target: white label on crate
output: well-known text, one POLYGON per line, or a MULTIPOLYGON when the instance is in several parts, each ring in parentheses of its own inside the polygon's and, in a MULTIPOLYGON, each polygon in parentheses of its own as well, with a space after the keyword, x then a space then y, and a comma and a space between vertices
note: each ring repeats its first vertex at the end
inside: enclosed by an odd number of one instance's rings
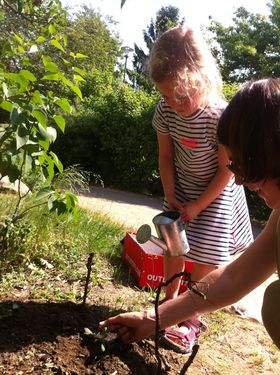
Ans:
MULTIPOLYGON (((160 283, 165 282, 165 280, 163 276, 151 274, 148 274, 147 276, 147 280, 149 281, 160 282, 160 283)), ((184 285, 187 289, 188 285, 188 280, 181 279, 181 285, 184 285)))
POLYGON ((128 254, 125 254, 125 257, 128 262, 132 267, 136 273, 139 278, 140 278, 141 274, 141 271, 140 270, 132 259, 128 254))
POLYGON ((159 275, 149 274, 147 276, 147 280, 150 281, 155 281, 164 282, 164 277, 159 275))

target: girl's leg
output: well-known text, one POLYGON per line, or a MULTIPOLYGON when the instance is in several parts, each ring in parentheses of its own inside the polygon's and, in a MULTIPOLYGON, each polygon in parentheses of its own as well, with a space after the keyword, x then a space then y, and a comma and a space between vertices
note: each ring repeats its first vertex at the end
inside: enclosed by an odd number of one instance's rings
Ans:
POLYGON ((191 276, 192 281, 199 281, 203 278, 208 274, 214 270, 218 268, 218 266, 214 265, 208 265, 204 264, 194 263, 194 266, 192 271, 191 276))
MULTIPOLYGON (((174 274, 179 273, 184 271, 184 258, 179 256, 169 256, 165 255, 164 258, 164 273, 165 281, 169 280, 174 274)), ((166 286, 165 291, 165 298, 166 300, 176 298, 178 294, 181 278, 176 278, 173 282, 166 286)))

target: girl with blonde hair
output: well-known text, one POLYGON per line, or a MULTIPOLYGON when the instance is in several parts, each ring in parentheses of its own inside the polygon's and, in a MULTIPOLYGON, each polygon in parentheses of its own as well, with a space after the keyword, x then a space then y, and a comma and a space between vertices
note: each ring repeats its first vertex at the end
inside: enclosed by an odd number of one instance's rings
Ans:
MULTIPOLYGON (((179 25, 162 34, 155 43, 151 53, 149 68, 151 78, 162 97, 156 108, 153 121, 153 126, 157 133, 159 152, 159 168, 165 197, 163 210, 178 210, 186 224, 186 231, 190 249, 187 255, 188 260, 194 262, 191 280, 198 281, 210 272, 231 260, 233 256, 243 251, 252 241, 252 231, 243 187, 235 185, 232 172, 227 168, 228 158, 223 146, 218 145, 216 133, 219 118, 226 105, 222 97, 222 81, 215 61, 206 43, 198 31, 179 25)), ((179 328, 166 330, 163 340, 180 352, 189 352, 200 333, 207 329, 199 319, 193 318, 181 323, 179 328)), ((184 257, 170 257, 166 253, 164 263, 165 280, 184 270, 184 257)), ((177 297, 180 283, 179 278, 166 287, 166 300, 177 297)))

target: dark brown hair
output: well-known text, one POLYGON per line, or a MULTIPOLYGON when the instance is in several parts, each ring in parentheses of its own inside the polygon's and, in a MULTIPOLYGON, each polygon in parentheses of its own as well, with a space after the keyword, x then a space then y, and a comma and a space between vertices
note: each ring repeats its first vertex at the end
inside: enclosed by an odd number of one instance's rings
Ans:
POLYGON ((269 78, 256 81, 249 82, 242 87, 234 96, 227 107, 221 115, 218 126, 218 136, 219 142, 228 148, 231 154, 232 161, 239 174, 244 177, 245 182, 253 182, 276 178, 280 180, 280 80, 269 78))

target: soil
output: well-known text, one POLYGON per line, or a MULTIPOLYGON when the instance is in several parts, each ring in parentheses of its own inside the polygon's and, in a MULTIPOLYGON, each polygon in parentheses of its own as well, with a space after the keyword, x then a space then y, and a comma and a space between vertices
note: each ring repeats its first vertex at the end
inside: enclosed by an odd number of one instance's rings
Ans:
MULTIPOLYGON (((9 297, 2 296, 0 304, 0 374, 5 375, 38 374, 81 375, 85 374, 108 375, 120 375, 133 374, 137 375, 174 374, 183 374, 183 368, 190 355, 181 355, 163 347, 159 349, 160 361, 156 357, 154 340, 145 340, 138 344, 126 345, 113 339, 110 343, 98 340, 92 334, 85 334, 85 330, 96 334, 98 323, 117 309, 128 309, 124 301, 137 301, 140 309, 147 299, 147 293, 127 285, 119 285, 110 281, 91 287, 86 303, 48 301, 34 299, 26 289, 17 288, 9 293, 9 297)), ((239 317, 226 310, 204 317, 209 330, 200 338, 200 346, 197 354, 187 373, 197 375, 204 374, 280 374, 280 355, 271 343, 261 323, 239 317)), ((62 282, 60 286, 62 291, 66 284, 62 282)), ((55 287, 59 287, 57 281, 55 287)))

